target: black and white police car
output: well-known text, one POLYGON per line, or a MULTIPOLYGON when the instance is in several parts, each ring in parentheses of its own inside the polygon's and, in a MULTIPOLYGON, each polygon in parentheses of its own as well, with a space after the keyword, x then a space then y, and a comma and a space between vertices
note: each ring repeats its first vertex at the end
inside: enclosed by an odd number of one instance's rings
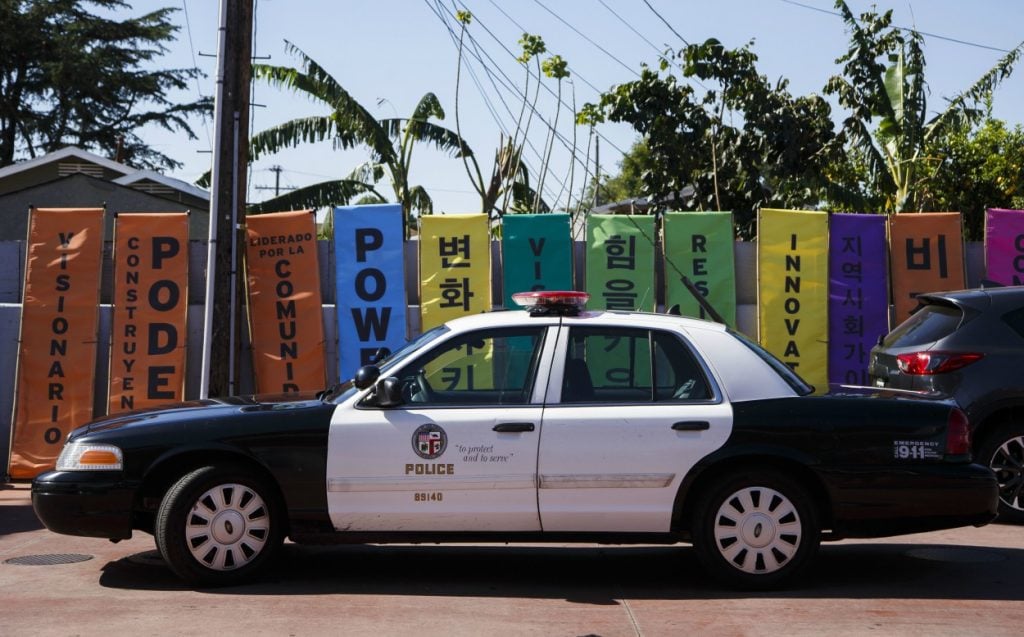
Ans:
POLYGON ((125 540, 137 529, 152 534, 169 568, 193 585, 225 585, 249 580, 274 557, 286 537, 295 542, 519 542, 692 543, 704 567, 725 582, 747 588, 774 587, 807 567, 822 540, 882 536, 988 523, 996 514, 997 490, 992 471, 971 461, 967 418, 950 402, 878 395, 816 395, 796 374, 752 341, 720 324, 665 314, 584 310, 585 293, 537 292, 517 295, 529 311, 501 311, 461 318, 426 332, 378 364, 361 368, 354 379, 313 396, 231 398, 192 402, 101 418, 71 433, 54 470, 39 476, 32 485, 34 511, 50 530, 60 533, 125 540))

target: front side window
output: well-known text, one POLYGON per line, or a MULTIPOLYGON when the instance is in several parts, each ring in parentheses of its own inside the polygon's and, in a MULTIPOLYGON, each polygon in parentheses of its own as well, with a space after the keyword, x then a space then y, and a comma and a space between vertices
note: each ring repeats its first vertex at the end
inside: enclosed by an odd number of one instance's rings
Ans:
POLYGON ((544 327, 520 328, 476 331, 448 340, 412 361, 398 372, 405 402, 416 406, 455 405, 504 405, 525 404, 530 401, 544 334, 544 327))
POLYGON ((563 376, 561 403, 630 403, 664 401, 707 400, 713 397, 705 374, 689 349, 676 335, 666 332, 608 327, 579 327, 571 329, 563 376))

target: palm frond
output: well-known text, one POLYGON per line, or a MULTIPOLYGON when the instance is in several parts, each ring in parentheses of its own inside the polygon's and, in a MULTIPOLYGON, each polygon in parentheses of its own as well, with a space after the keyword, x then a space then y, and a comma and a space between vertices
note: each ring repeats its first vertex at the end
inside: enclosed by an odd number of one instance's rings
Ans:
POLYGON ((439 150, 449 153, 452 157, 473 156, 473 151, 468 145, 456 132, 441 126, 427 122, 414 122, 402 118, 381 120, 380 124, 393 139, 399 140, 407 129, 414 134, 411 138, 417 141, 430 143, 439 150))
POLYGON ((331 207, 348 203, 352 198, 367 192, 380 196, 371 184, 350 180, 343 179, 323 182, 297 189, 280 196, 248 207, 249 213, 257 213, 273 211, 331 207))

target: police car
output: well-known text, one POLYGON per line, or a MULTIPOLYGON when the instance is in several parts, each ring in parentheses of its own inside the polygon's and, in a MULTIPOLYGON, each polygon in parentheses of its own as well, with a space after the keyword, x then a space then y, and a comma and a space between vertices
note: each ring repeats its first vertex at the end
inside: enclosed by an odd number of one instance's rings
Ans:
POLYGON ((780 361, 742 335, 720 324, 666 314, 589 311, 580 292, 538 292, 516 295, 527 310, 495 312, 461 318, 430 330, 349 381, 311 397, 258 397, 203 400, 102 418, 71 433, 54 470, 36 478, 32 490, 35 512, 52 532, 122 540, 139 531, 153 534, 166 564, 183 579, 198 586, 235 584, 256 576, 277 554, 283 542, 515 542, 692 543, 703 565, 722 581, 747 588, 768 588, 792 579, 809 564, 822 540, 882 536, 988 523, 997 511, 996 481, 989 469, 971 462, 967 417, 951 403, 897 395, 818 394, 780 361))

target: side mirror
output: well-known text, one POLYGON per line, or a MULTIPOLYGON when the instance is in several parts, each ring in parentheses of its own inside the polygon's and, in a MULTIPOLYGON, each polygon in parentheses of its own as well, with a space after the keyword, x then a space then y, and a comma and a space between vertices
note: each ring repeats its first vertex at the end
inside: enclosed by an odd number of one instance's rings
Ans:
POLYGON ((361 390, 371 387, 377 380, 380 376, 380 369, 374 365, 366 365, 358 369, 355 374, 353 381, 355 386, 361 390))
POLYGON ((402 384, 397 377, 385 377, 376 387, 375 405, 382 407, 393 407, 401 405, 405 402, 403 397, 402 384))

